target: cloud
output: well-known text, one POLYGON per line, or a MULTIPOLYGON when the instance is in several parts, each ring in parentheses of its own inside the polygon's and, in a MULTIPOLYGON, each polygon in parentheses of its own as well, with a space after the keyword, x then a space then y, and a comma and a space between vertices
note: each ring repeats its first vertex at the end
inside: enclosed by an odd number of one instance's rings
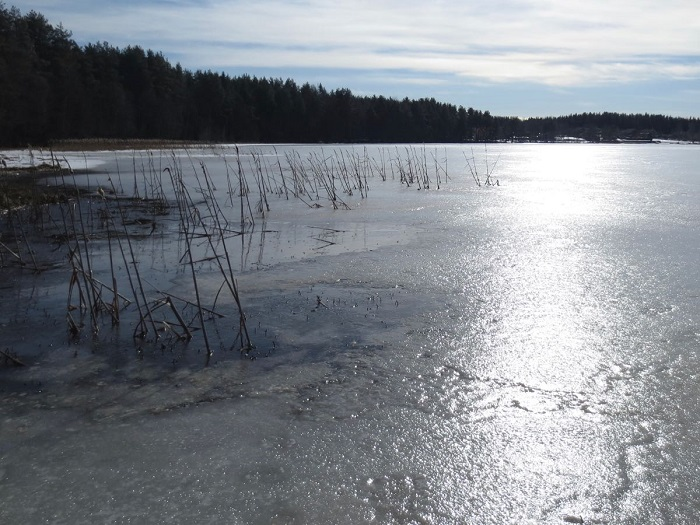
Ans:
POLYGON ((700 79, 700 55, 687 56, 689 50, 696 50, 700 31, 700 4, 695 0, 668 0, 663 3, 646 0, 577 0, 565 3, 552 0, 496 0, 488 3, 471 1, 363 0, 330 2, 318 0, 197 1, 167 0, 145 2, 67 1, 57 8, 54 1, 31 2, 33 7, 73 31, 80 42, 107 41, 114 45, 139 44, 176 57, 186 67, 218 70, 269 67, 285 70, 304 68, 339 68, 362 71, 412 71, 414 80, 442 75, 493 83, 526 82, 548 86, 597 85, 645 81, 659 78, 700 79))

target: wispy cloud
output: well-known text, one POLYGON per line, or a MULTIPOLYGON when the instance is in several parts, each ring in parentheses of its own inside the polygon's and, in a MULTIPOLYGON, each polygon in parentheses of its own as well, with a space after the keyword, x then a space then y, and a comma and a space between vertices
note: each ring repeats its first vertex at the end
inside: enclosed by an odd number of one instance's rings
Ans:
POLYGON ((522 82, 550 87, 617 85, 625 83, 700 79, 700 4, 695 0, 578 0, 564 3, 553 0, 497 0, 489 2, 446 0, 364 0, 329 2, 318 0, 197 1, 163 0, 116 2, 101 0, 69 0, 59 3, 43 0, 16 3, 21 10, 33 8, 47 15, 53 23, 62 22, 80 42, 107 41, 114 45, 137 44, 164 52, 191 69, 240 70, 264 67, 287 72, 304 68, 339 69, 392 76, 390 71, 411 71, 413 82, 430 82, 434 75, 448 75, 463 81, 502 83, 522 82))

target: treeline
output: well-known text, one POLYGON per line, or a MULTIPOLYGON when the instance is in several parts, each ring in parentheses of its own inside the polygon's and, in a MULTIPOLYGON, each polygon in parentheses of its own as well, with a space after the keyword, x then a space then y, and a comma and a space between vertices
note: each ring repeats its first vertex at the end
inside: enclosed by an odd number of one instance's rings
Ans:
POLYGON ((585 113, 558 117, 532 118, 524 122, 523 136, 532 140, 554 141, 558 137, 577 137, 593 142, 612 142, 618 139, 644 140, 661 139, 668 139, 694 141, 700 141, 700 118, 679 118, 660 115, 646 114, 625 114, 604 112, 602 113, 585 113))
POLYGON ((131 45, 122 50, 103 42, 80 47, 63 26, 53 27, 44 16, 33 11, 25 15, 0 3, 0 146, 44 145, 64 139, 90 138, 188 140, 218 142, 415 142, 454 142, 510 140, 552 140, 561 135, 581 136, 590 140, 611 140, 622 135, 700 140, 698 120, 649 115, 587 114, 553 118, 520 120, 438 102, 434 98, 417 100, 354 96, 349 89, 326 90, 322 85, 297 84, 292 80, 258 78, 247 76, 234 77, 210 71, 189 72, 178 65, 172 66, 162 54, 131 45))

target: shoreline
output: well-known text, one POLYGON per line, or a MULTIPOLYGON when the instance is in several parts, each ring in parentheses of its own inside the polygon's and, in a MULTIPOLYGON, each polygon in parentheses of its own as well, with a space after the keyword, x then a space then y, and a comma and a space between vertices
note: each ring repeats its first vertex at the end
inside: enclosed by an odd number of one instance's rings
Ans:
POLYGON ((87 138, 85 139, 66 139, 53 141, 45 145, 33 145, 29 144, 23 147, 0 146, 0 151, 74 152, 112 151, 127 150, 139 150, 199 147, 212 145, 212 142, 159 139, 125 139, 103 138, 87 138))
POLYGON ((113 139, 92 138, 88 139, 66 139, 53 142, 47 147, 37 149, 65 152, 115 151, 124 150, 153 150, 194 147, 199 147, 212 145, 214 143, 209 142, 187 141, 183 140, 151 139, 113 139))

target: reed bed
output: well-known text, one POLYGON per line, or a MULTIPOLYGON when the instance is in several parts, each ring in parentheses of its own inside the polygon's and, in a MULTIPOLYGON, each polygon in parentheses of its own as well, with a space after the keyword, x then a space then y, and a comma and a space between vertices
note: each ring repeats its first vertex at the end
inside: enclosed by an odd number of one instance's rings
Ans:
MULTIPOLYGON (((242 294, 236 277, 234 254, 240 251, 242 260, 251 248, 253 232, 259 232, 264 243, 266 217, 273 211, 274 199, 296 200, 310 208, 352 209, 356 201, 368 198, 372 181, 397 182, 402 186, 422 190, 439 189, 455 176, 448 174, 447 151, 422 146, 381 147, 373 157, 366 147, 318 149, 303 156, 298 150, 288 150, 282 155, 273 147, 272 154, 253 148, 244 154, 238 146, 218 153, 225 166, 225 188, 218 190, 205 162, 196 160, 187 152, 156 155, 152 152, 133 152, 130 175, 118 166, 105 185, 83 189, 67 160, 57 161, 56 182, 68 189, 69 199, 46 218, 43 213, 38 216, 62 233, 55 235, 56 242, 65 248, 69 268, 66 309, 68 332, 77 339, 87 332, 96 339, 105 325, 120 326, 126 319, 133 323, 133 337, 139 350, 149 343, 159 346, 202 344, 208 359, 214 354, 216 344, 210 336, 212 324, 223 349, 235 349, 248 356, 256 349, 249 333, 242 294), (175 234, 181 247, 173 264, 188 282, 177 295, 150 282, 140 267, 139 254, 143 243, 166 230, 175 234), (235 313, 230 317, 219 311, 231 304, 235 313), (211 269, 204 275, 200 270, 204 267, 211 269)), ((22 212, 9 210, 1 217, 4 225, 0 234, 0 266, 17 263, 40 272, 43 263, 37 260, 26 232, 30 226, 22 212)), ((478 186, 500 184, 492 175, 499 158, 490 165, 486 156, 486 176, 479 172, 473 150, 470 157, 464 154, 468 173, 478 186)), ((328 238, 342 230, 319 228, 315 238, 325 248, 336 243, 328 238)))

